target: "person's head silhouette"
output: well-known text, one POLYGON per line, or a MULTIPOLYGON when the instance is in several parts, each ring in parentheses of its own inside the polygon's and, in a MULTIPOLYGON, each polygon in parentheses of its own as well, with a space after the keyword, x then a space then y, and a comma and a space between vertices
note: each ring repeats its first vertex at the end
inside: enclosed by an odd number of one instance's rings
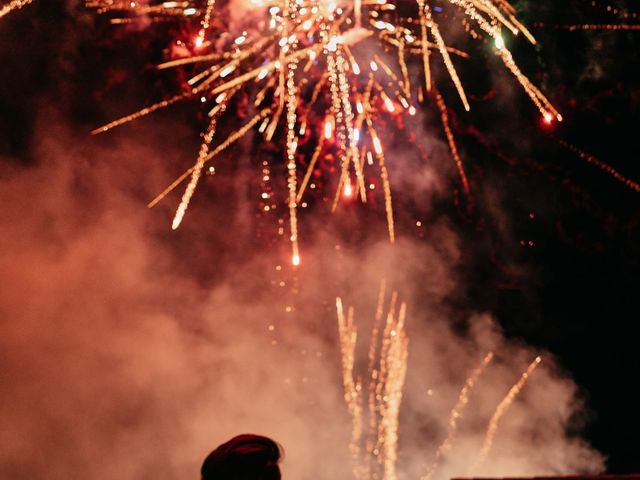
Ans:
POLYGON ((241 434, 219 446, 208 455, 201 466, 201 480, 280 480, 281 476, 278 464, 282 454, 280 446, 274 441, 267 437, 251 434, 241 434))

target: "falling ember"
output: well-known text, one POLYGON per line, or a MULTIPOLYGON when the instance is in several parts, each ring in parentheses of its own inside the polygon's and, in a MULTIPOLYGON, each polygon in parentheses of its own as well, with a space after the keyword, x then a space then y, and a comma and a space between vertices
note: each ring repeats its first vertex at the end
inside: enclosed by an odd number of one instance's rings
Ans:
MULTIPOLYGON (((115 2, 111 0, 86 0, 86 6, 111 15, 112 23, 184 22, 176 41, 185 46, 188 55, 163 62, 158 69, 183 68, 188 76, 182 92, 96 129, 92 133, 101 133, 180 101, 195 100, 207 107, 210 120, 224 125, 236 103, 248 104, 259 113, 225 139, 226 133, 212 127, 204 131, 202 145, 194 165, 151 202, 150 207, 181 183, 190 179, 176 212, 172 227, 177 228, 181 223, 205 165, 230 145, 246 134, 255 126, 265 142, 280 144, 287 173, 288 209, 294 263, 298 251, 297 210, 309 180, 309 167, 300 182, 298 164, 313 165, 324 154, 337 157, 340 165, 338 187, 335 193, 332 211, 341 198, 359 194, 361 201, 366 202, 365 190, 371 175, 379 177, 382 187, 390 241, 395 239, 390 181, 394 158, 385 159, 382 143, 376 132, 383 114, 416 114, 415 104, 433 100, 440 111, 444 131, 465 192, 469 194, 469 186, 449 123, 447 109, 436 87, 448 82, 458 94, 465 110, 471 109, 456 66, 469 55, 448 45, 449 28, 440 28, 439 22, 458 22, 471 38, 491 40, 495 48, 491 50, 503 63, 548 122, 562 117, 544 96, 518 68, 507 46, 508 36, 522 35, 534 45, 535 38, 516 18, 514 9, 506 0, 445 0, 434 16, 429 2, 421 0, 404 5, 400 14, 397 0, 356 1, 353 5, 330 2, 309 5, 297 0, 252 1, 258 15, 264 15, 266 22, 256 22, 246 31, 225 31, 219 26, 228 24, 228 8, 220 8, 214 0, 171 2, 115 2), (424 87, 413 89, 408 66, 412 56, 423 63, 424 87), (448 77, 436 79, 437 63, 441 63, 448 77), (396 61, 381 58, 381 51, 394 56, 396 61), (306 145, 315 143, 316 147, 299 149, 299 142, 306 145), (451 15, 438 15, 445 9, 450 10, 451 15), (302 159, 312 151, 311 162, 302 159), (356 178, 355 187, 350 184, 349 178, 356 178)), ((14 0, 0 10, 0 16, 30 2, 14 0)))
POLYGON ((33 0, 14 0, 9 2, 9 3, 5 5, 0 7, 0 18, 1 18, 11 12, 11 11, 19 9, 31 3, 33 0))

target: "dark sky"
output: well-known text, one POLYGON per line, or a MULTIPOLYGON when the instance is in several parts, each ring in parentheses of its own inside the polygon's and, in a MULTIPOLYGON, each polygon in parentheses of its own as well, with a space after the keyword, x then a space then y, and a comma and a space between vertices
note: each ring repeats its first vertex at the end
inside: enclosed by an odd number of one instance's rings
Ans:
MULTIPOLYGON (((565 121, 561 125, 544 126, 526 96, 512 86, 507 74, 480 69, 475 79, 472 66, 463 68, 463 77, 475 106, 469 115, 459 109, 452 88, 442 88, 452 110, 452 122, 471 180, 473 202, 459 194, 456 178, 449 172, 445 191, 432 208, 446 215, 460 240, 462 252, 458 269, 464 285, 446 300, 458 310, 460 319, 475 311, 488 311, 497 317, 507 336, 550 350, 576 381, 588 406, 585 437, 608 457, 607 468, 611 473, 640 472, 640 415, 635 391, 638 374, 638 280, 640 272, 640 195, 560 144, 563 140, 595 156, 630 178, 640 182, 639 146, 640 102, 638 31, 566 31, 556 26, 577 23, 621 23, 620 17, 608 14, 605 3, 594 6, 589 2, 520 2, 523 19, 534 28, 540 46, 513 45, 515 57, 563 114, 565 121)), ((115 33, 106 22, 84 12, 81 5, 62 6, 59 2, 36 0, 34 4, 3 19, 0 24, 0 156, 9 168, 33 168, 39 164, 38 134, 49 119, 64 118, 80 137, 94 127, 170 93, 174 79, 160 76, 149 66, 162 58, 163 34, 153 38, 143 32, 115 33)), ((178 121, 185 151, 183 162, 197 149, 198 118, 193 109, 181 107, 159 115, 163 122, 178 121)), ((410 231, 410 221, 429 216, 414 199, 397 194, 401 231, 410 231)), ((102 151, 119 140, 118 134, 91 140, 91 148, 102 151)), ((199 268, 200 282, 215 282, 213 272, 199 268)), ((427 115, 425 122, 438 130, 437 120, 427 115)), ((206 241, 199 236, 192 241, 199 249, 206 241)), ((622 7, 634 2, 609 2, 622 7)), ((112 161, 127 162, 135 159, 123 158, 112 161)))

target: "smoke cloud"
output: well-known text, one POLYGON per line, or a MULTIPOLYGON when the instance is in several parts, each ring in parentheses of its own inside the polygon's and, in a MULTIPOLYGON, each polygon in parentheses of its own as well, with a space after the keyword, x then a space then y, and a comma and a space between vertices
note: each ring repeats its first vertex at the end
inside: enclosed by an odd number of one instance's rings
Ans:
MULTIPOLYGON (((233 219, 256 209, 241 193, 220 203, 195 203, 185 220, 185 232, 169 232, 170 209, 149 212, 143 204, 170 175, 166 160, 184 155, 161 134, 168 126, 131 126, 127 133, 106 140, 77 137, 54 112, 41 113, 36 167, 17 167, 8 158, 2 163, 0 262, 4 286, 0 292, 1 335, 0 470, 4 478, 150 478, 173 479, 198 476, 199 463, 210 449, 238 432, 257 432, 272 436, 285 446, 284 478, 348 478, 351 470, 348 457, 349 420, 342 398, 334 303, 336 294, 354 306, 364 345, 368 335, 381 278, 408 303, 409 370, 401 418, 399 470, 402 478, 419 478, 446 433, 446 420, 468 373, 490 349, 497 355, 472 395, 453 448, 435 478, 465 475, 479 450, 492 411, 539 351, 504 339, 494 319, 480 313, 455 327, 451 319, 460 317, 446 300, 460 286, 457 272, 461 246, 446 219, 433 214, 422 242, 404 235, 394 247, 381 235, 350 242, 344 225, 363 228, 362 219, 348 209, 327 223, 320 213, 303 217, 303 267, 294 274, 286 264, 286 241, 269 248, 256 243, 252 226, 233 219), (236 233, 224 226, 240 224, 236 233)), ((602 469, 603 459, 579 438, 566 436, 582 409, 572 380, 547 357, 503 419, 491 455, 478 475, 518 475, 591 472, 602 469)), ((212 180, 223 192, 232 191, 241 179, 223 173, 212 180)), ((425 174, 402 185, 420 190, 420 178, 437 190, 433 175, 425 174)))

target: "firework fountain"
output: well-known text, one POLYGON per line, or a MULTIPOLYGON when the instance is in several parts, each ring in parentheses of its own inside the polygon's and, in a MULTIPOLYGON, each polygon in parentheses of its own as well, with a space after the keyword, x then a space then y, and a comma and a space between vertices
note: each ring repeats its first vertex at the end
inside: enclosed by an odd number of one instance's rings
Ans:
MULTIPOLYGON (((366 375, 356 374, 358 329, 354 319, 354 307, 348 306, 346 314, 341 297, 336 298, 336 305, 342 364, 342 372, 345 402, 352 422, 352 433, 350 447, 353 463, 353 474, 359 480, 397 480, 398 440, 399 418, 407 369, 408 349, 409 342, 405 327, 407 305, 403 302, 397 308, 398 292, 392 292, 385 316, 385 281, 380 288, 366 361, 366 375), (383 317, 386 321, 381 325, 383 317)), ((481 376, 494 358, 494 352, 488 352, 477 367, 470 372, 449 415, 446 436, 433 455, 433 459, 421 480, 431 480, 442 461, 455 443, 458 425, 469 402, 470 396, 481 376)), ((482 446, 468 472, 471 476, 482 467, 491 451, 500 421, 523 388, 531 375, 542 362, 542 358, 537 356, 497 406, 489 421, 482 446)))

